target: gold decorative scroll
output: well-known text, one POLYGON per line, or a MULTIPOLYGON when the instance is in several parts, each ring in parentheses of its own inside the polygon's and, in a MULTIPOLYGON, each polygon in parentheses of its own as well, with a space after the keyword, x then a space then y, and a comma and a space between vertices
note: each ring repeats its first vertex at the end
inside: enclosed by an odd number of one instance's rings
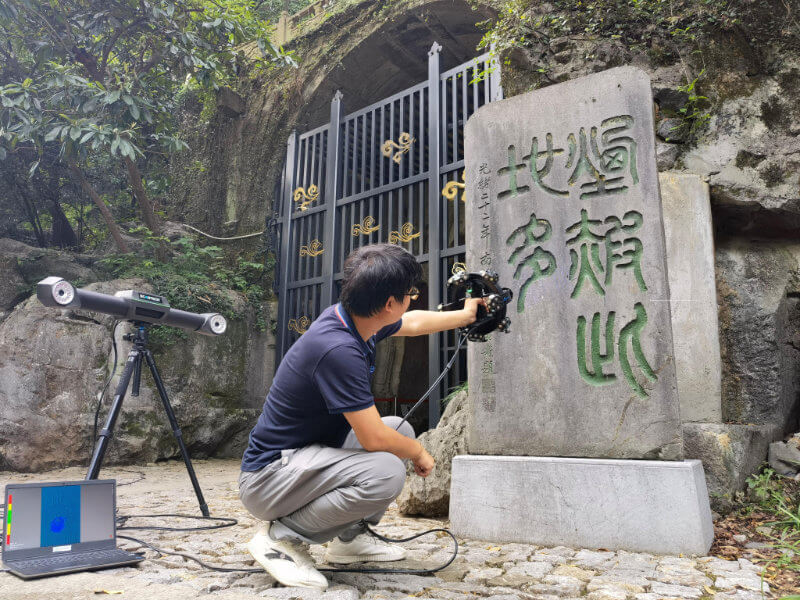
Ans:
POLYGON ((419 232, 412 234, 413 228, 413 223, 407 222, 402 227, 400 231, 391 231, 389 235, 389 243, 408 242, 411 240, 420 236, 422 232, 419 232))
POLYGON ((467 272, 467 268, 465 263, 461 262, 455 262, 452 267, 451 272, 454 275, 460 272, 467 272))
POLYGON ((412 138, 408 132, 402 132, 398 139, 399 144, 390 139, 383 142, 382 153, 385 157, 390 158, 400 165, 404 154, 410 150, 411 144, 415 142, 417 138, 412 138), (397 148, 397 153, 394 152, 393 148, 397 148))
POLYGON ((304 316, 299 319, 290 319, 288 325, 288 329, 296 332, 301 335, 306 332, 311 322, 309 318, 304 316))
POLYGON ((457 190, 460 188, 462 192, 460 199, 463 202, 465 202, 465 181, 465 171, 464 171, 461 178, 462 182, 455 181, 451 181, 446 184, 442 190, 442 195, 448 200, 454 200, 457 194, 457 190))
POLYGON ((304 256, 315 257, 322 254, 324 251, 322 244, 318 239, 314 239, 307 245, 301 245, 299 253, 301 257, 304 256))
POLYGON ((319 198, 319 191, 316 185, 312 184, 307 191, 302 187, 298 187, 294 192, 294 202, 302 202, 299 206, 299 210, 304 211, 308 210, 308 206, 319 198))
POLYGON ((368 216, 364 218, 361 224, 354 224, 352 227, 352 236, 356 237, 361 234, 368 235, 380 228, 379 225, 375 225, 375 220, 373 216, 368 216))

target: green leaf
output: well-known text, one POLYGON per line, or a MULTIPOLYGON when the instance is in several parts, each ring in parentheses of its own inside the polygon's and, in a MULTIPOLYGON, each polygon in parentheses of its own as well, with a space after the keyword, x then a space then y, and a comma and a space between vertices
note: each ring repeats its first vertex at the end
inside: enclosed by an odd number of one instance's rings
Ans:
POLYGON ((78 127, 72 127, 69 134, 71 139, 75 141, 80 137, 82 130, 78 127))
POLYGON ((140 112, 138 107, 134 104, 130 104, 129 111, 134 120, 138 120, 140 116, 140 112))
POLYGON ((93 131, 89 131, 80 139, 79 144, 83 144, 93 137, 95 132, 93 131))
POLYGON ((37 169, 40 161, 37 161, 30 167, 29 172, 29 177, 32 177, 37 169))
POLYGON ((111 145, 110 152, 111 150, 112 155, 116 155, 116 152, 121 140, 119 137, 115 137, 111 145))
POLYGON ((123 102, 130 106, 134 104, 134 100, 133 99, 130 95, 126 94, 122 95, 122 97, 123 102))
POLYGON ((44 139, 46 143, 47 142, 54 141, 58 136, 62 129, 62 126, 57 126, 47 133, 44 139))
POLYGON ((4 147, 0 146, 0 160, 5 160, 7 153, 6 149, 4 147))
POLYGON ((133 150, 133 146, 127 140, 121 139, 119 145, 121 155, 132 159, 136 158, 133 150))
POLYGON ((121 93, 119 90, 116 90, 111 92, 106 95, 106 103, 108 104, 112 104, 117 101, 119 100, 121 93))

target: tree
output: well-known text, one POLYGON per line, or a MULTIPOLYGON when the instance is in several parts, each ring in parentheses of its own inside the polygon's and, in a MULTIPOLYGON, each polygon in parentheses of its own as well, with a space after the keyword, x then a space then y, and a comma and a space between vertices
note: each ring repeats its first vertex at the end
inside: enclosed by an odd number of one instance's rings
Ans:
POLYGON ((12 154, 29 159, 28 174, 34 176, 46 151, 53 151, 100 210, 120 252, 128 251, 113 217, 82 171, 90 157, 104 153, 122 162, 145 226, 158 237, 161 223, 148 193, 142 167, 154 158, 186 147, 177 134, 175 98, 179 90, 190 82, 211 90, 234 79, 243 68, 269 68, 273 65, 295 65, 291 57, 268 41, 269 23, 258 16, 254 0, 4 0, 0 5, 0 85, 0 161, 12 154), (254 42, 259 56, 244 56, 243 43, 254 42))

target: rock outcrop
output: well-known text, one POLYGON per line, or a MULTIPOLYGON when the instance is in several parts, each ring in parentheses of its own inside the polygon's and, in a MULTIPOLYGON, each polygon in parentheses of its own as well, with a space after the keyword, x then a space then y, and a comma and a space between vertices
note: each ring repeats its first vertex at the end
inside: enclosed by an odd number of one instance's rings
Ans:
POLYGON ((14 307, 34 292, 36 282, 52 274, 57 273, 68 280, 83 283, 89 283, 97 280, 97 275, 92 267, 98 258, 84 254, 62 252, 57 250, 37 248, 9 238, 0 238, 0 299, 0 323, 6 318, 14 307))
POLYGON ((777 442, 770 444, 769 451, 769 464, 776 472, 784 476, 798 477, 800 473, 800 431, 786 441, 777 442))
POLYGON ((453 395, 448 403, 437 427, 422 434, 418 438, 437 463, 431 474, 426 478, 415 476, 412 464, 408 468, 409 475, 403 490, 396 500, 401 513, 411 515, 421 515, 430 517, 447 515, 449 508, 452 459, 457 455, 466 453, 466 413, 465 408, 468 396, 466 390, 453 395))
MULTIPOLYGON (((0 325, 0 469, 35 471, 75 464, 88 464, 92 447, 94 413, 101 390, 113 367, 112 316, 87 311, 46 308, 34 296, 17 306, 0 325)), ((212 338, 191 333, 154 356, 189 451, 194 457, 241 455, 249 431, 257 417, 271 379, 274 343, 271 334, 254 332, 252 315, 247 321, 231 322, 225 335, 212 338)), ((150 462, 180 455, 155 386, 145 364, 138 398, 127 393, 106 456, 106 463, 150 462)), ((101 429, 131 345, 121 338, 131 326, 124 322, 116 329, 117 367, 101 408, 99 425, 101 429)), ((142 280, 119 280, 88 285, 85 289, 105 293, 128 289, 150 290, 142 280)), ((233 301, 243 307, 243 300, 234 296, 233 301)))

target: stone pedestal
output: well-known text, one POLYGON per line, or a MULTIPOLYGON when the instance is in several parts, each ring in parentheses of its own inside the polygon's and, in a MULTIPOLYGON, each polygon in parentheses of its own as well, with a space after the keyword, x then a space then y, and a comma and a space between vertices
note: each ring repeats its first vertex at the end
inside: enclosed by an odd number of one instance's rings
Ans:
POLYGON ((665 461, 462 455, 453 459, 450 511, 452 529, 456 535, 500 542, 518 542, 544 545, 636 551, 660 554, 707 554, 713 539, 713 529, 703 468, 699 460, 665 461))

